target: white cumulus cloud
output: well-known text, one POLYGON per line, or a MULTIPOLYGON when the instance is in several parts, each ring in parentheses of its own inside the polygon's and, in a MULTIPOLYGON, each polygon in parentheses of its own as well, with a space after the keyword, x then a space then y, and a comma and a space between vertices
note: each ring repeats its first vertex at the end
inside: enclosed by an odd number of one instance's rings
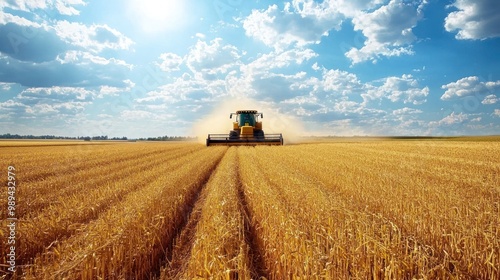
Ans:
POLYGON ((262 55, 256 59, 249 63, 241 66, 242 71, 248 75, 254 75, 260 73, 269 71, 271 69, 282 68, 290 66, 293 63, 299 65, 306 61, 319 55, 310 49, 295 48, 290 50, 284 51, 278 51, 274 50, 267 54, 262 55))
POLYGON ((449 6, 457 8, 459 11, 453 11, 446 17, 444 26, 447 32, 452 32, 458 31, 455 37, 458 39, 484 39, 500 36, 500 2, 497 0, 457 0, 449 6))
POLYGON ((412 30, 423 16, 422 9, 426 2, 426 0, 418 4, 406 2, 399 0, 391 0, 388 4, 383 6, 372 12, 366 12, 356 13, 353 20, 355 30, 360 30, 366 38, 363 48, 352 48, 345 54, 354 64, 370 60, 375 63, 379 57, 384 56, 388 57, 393 56, 399 56, 405 54, 414 54, 411 45, 417 38, 413 33, 412 30))
POLYGON ((419 105, 425 103, 430 90, 427 86, 421 87, 416 79, 412 75, 404 74, 400 77, 393 76, 383 79, 383 85, 377 87, 372 85, 367 91, 367 93, 360 94, 362 95, 365 104, 371 100, 378 100, 384 98, 386 98, 393 102, 411 103, 415 105, 419 105))
MULTIPOLYGON (((465 121, 469 119, 468 115, 466 114, 461 113, 461 112, 457 114, 454 112, 451 113, 451 114, 445 117, 436 123, 439 125, 450 125, 459 123, 463 123, 465 121)), ((433 122, 434 124, 437 122, 433 122)))
POLYGON ((89 26, 76 22, 69 22, 65 20, 61 21, 58 21, 54 28, 56 33, 62 40, 75 46, 82 47, 93 52, 100 52, 105 49, 121 49, 125 50, 129 49, 134 42, 130 39, 118 31, 106 25, 107 24, 101 25, 94 24, 89 26))
POLYGON ((442 96, 441 95, 441 100, 450 100, 454 98, 463 97, 477 94, 478 95, 484 95, 495 92, 500 91, 500 81, 489 81, 487 82, 481 81, 479 77, 475 76, 470 76, 458 80, 454 82, 441 86, 441 88, 446 90, 442 96))
POLYGON ((354 64, 366 61, 376 62, 378 58, 413 54, 412 44, 417 39, 412 30, 423 17, 423 7, 427 4, 427 0, 409 2, 401 0, 374 0, 370 1, 366 0, 349 1, 345 0, 326 0, 320 3, 310 0, 294 0, 286 3, 281 11, 277 5, 271 5, 265 10, 253 10, 251 14, 242 21, 247 36, 252 37, 277 50, 282 50, 292 46, 302 47, 309 44, 316 44, 320 42, 322 37, 328 35, 331 30, 340 30, 343 20, 351 19, 354 25, 354 29, 361 31, 366 39, 362 48, 350 48, 345 54, 354 64))
POLYGON ((387 0, 330 0, 324 2, 329 2, 330 6, 334 7, 334 8, 347 17, 352 18, 358 16, 363 15, 363 11, 372 10, 387 2, 387 0))
POLYGON ((482 104, 488 105, 495 104, 498 102, 500 102, 500 98, 499 98, 495 95, 492 94, 487 96, 483 99, 482 104))
POLYGON ((319 43, 322 36, 326 36, 331 29, 339 29, 343 18, 342 14, 326 1, 320 3, 310 0, 295 0, 291 3, 287 1, 283 10, 279 10, 278 5, 271 5, 265 11, 253 10, 249 16, 243 20, 243 27, 247 35, 261 41, 266 45, 281 50, 295 44, 299 46, 314 43, 319 43))
POLYGON ((422 110, 414 109, 415 108, 404 107, 404 108, 393 110, 392 114, 395 115, 404 115, 419 114, 423 112, 422 110))
POLYGON ((86 2, 82 0, 20 0, 11 0, 7 1, 0 1, 0 9, 6 7, 11 9, 23 11, 28 12, 33 12, 38 10, 42 10, 46 9, 55 10, 60 14, 69 16, 74 15, 79 15, 79 10, 75 7, 80 6, 85 6, 86 2))
POLYGON ((179 68, 183 61, 183 58, 178 55, 174 53, 164 53, 159 56, 161 61, 156 64, 164 71, 166 72, 177 71, 181 69, 179 68))
POLYGON ((222 39, 220 38, 216 38, 208 43, 204 41, 200 40, 192 47, 185 59, 187 66, 194 74, 199 72, 207 78, 214 75, 222 73, 222 74, 227 73, 229 69, 239 64, 239 60, 241 56, 240 52, 235 46, 228 44, 223 44, 222 39))
POLYGON ((325 91, 333 91, 342 95, 346 95, 354 93, 361 91, 364 87, 362 83, 360 82, 355 74, 335 69, 324 71, 322 84, 325 91))

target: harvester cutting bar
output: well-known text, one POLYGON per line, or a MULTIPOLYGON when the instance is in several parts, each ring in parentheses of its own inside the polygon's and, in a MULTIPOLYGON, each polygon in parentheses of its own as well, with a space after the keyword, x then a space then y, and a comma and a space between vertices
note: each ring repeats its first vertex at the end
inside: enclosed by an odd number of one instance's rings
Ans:
POLYGON ((209 134, 206 141, 206 146, 215 145, 226 145, 230 146, 235 145, 245 145, 249 146, 260 145, 283 145, 283 139, 282 134, 265 134, 265 136, 236 137, 231 137, 226 134, 209 134))

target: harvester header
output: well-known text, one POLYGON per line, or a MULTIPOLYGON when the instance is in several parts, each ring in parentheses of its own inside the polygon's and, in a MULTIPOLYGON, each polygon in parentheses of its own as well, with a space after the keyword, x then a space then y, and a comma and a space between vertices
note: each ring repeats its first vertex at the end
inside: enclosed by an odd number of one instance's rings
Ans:
POLYGON ((226 145, 230 146, 235 145, 247 145, 251 146, 260 145, 283 145, 283 138, 281 133, 277 134, 264 134, 262 127, 262 123, 257 118, 263 118, 263 113, 259 112, 256 110, 239 110, 234 113, 230 113, 230 120, 235 116, 235 120, 233 123, 232 131, 231 129, 228 134, 208 134, 206 142, 206 146, 217 145, 226 145))

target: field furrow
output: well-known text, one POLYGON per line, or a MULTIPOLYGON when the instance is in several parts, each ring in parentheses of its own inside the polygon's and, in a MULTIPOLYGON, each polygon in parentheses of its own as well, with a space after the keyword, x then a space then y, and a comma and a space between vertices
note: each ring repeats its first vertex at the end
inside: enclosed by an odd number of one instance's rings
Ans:
POLYGON ((120 162, 105 161, 97 165, 89 165, 80 170, 73 170, 63 176, 53 177, 35 182, 30 184, 29 190, 26 190, 26 195, 22 191, 18 194, 23 198, 19 202, 19 206, 18 215, 21 217, 31 212, 37 213, 46 207, 51 205, 63 203, 59 199, 67 197, 73 197, 84 196, 87 194, 80 191, 84 189, 89 192, 94 190, 99 191, 100 186, 137 174, 158 164, 199 150, 199 148, 186 146, 184 149, 170 151, 169 149, 157 150, 151 154, 143 156, 136 156, 120 162), (76 183, 70 184, 66 183, 69 181, 76 183))
POLYGON ((245 240, 245 224, 240 202, 238 196, 238 163, 236 155, 236 148, 230 148, 210 178, 205 187, 198 214, 196 218, 198 221, 194 228, 187 227, 181 235, 180 239, 173 252, 172 260, 163 270, 161 279, 193 279, 197 278, 228 279, 250 279, 251 275, 248 254, 249 248, 245 240))
MULTIPOLYGON (((118 171, 111 171, 110 174, 119 174, 110 178, 104 179, 97 185, 90 188, 82 184, 80 188, 85 188, 86 192, 79 192, 75 194, 56 197, 49 207, 38 211, 33 215, 20 219, 21 226, 18 230, 22 236, 18 250, 23 257, 19 262, 23 264, 29 264, 34 257, 45 249, 53 246, 60 242, 66 237, 78 231, 81 226, 95 219, 113 205, 120 202, 126 195, 146 186, 145 182, 151 182, 157 177, 156 173, 161 173, 163 168, 160 163, 164 161, 163 153, 158 153, 159 157, 152 160, 146 157, 145 164, 133 164, 128 168, 118 171), (131 174, 137 174, 145 170, 151 171, 142 176, 127 177, 131 174)), ((175 163, 175 162, 168 167, 174 170, 180 168, 189 161, 188 154, 185 154, 177 158, 182 159, 175 163)))
POLYGON ((303 156, 304 162, 299 166, 292 160, 284 155, 283 162, 291 169, 296 169, 315 181, 322 183, 325 189, 349 202, 353 206, 380 215, 398 226, 415 243, 425 247, 433 253, 437 271, 462 274, 480 278, 497 274, 490 261, 492 255, 499 254, 497 249, 500 218, 498 207, 499 196, 496 186, 491 184, 471 184, 470 177, 485 177, 480 173, 469 172, 467 165, 439 163, 439 168, 459 170, 460 177, 449 180, 446 174, 437 173, 426 176, 415 176, 415 172, 433 165, 414 165, 415 169, 399 168, 404 161, 397 157, 383 158, 377 153, 350 153, 344 150, 340 152, 334 149, 323 149, 319 151, 296 151, 299 157, 303 156))
MULTIPOLYGON (((105 145, 96 149, 89 149, 89 147, 83 147, 75 151, 73 147, 67 147, 63 150, 54 148, 49 154, 39 156, 35 154, 35 158, 41 159, 35 162, 31 159, 28 159, 27 163, 20 162, 16 164, 23 170, 22 182, 43 181, 49 180, 53 177, 59 177, 63 174, 73 173, 82 170, 105 166, 118 164, 124 162, 129 162, 140 157, 145 157, 157 155, 157 153, 166 150, 170 153, 175 152, 180 149, 186 149, 187 145, 173 145, 167 149, 158 147, 154 145, 142 147, 139 149, 132 148, 128 142, 114 146, 105 145), (107 156, 105 157, 101 156, 104 152, 107 156)), ((46 149, 44 146, 39 149, 46 149)), ((29 157, 33 158, 32 153, 29 157)))
MULTIPOLYGON (((245 250, 240 254, 245 254, 247 263, 242 264, 239 266, 244 266, 248 265, 248 269, 250 273, 251 279, 269 279, 268 273, 263 259, 265 252, 259 249, 259 238, 257 228, 259 224, 253 216, 251 211, 249 208, 249 199, 245 194, 241 176, 240 164, 241 160, 238 152, 237 157, 238 166, 237 181, 237 192, 240 211, 239 211, 243 216, 244 239, 245 243, 242 244, 243 248, 239 248, 245 250)), ((244 279, 250 279, 247 277, 241 277, 244 279)), ((248 276, 247 274, 243 274, 244 276, 248 276)))
MULTIPOLYGON (((89 161, 97 159, 106 160, 102 156, 103 153, 109 153, 114 156, 116 154, 127 149, 120 145, 105 145, 101 144, 87 145, 70 145, 60 146, 34 145, 30 147, 20 146, 14 150, 4 147, 0 141, 0 149, 3 153, 0 155, 0 159, 15 162, 19 170, 23 172, 23 181, 26 182, 36 181, 49 176, 55 176, 66 173, 63 170, 70 170, 79 165, 84 165, 89 161)), ((142 151, 137 150, 139 155, 142 151)))
POLYGON ((186 217, 186 206, 199 192, 201 187, 208 178, 222 156, 226 148, 220 148, 211 150, 203 150, 189 156, 190 160, 182 159, 185 163, 182 168, 170 169, 172 161, 162 164, 163 172, 145 170, 144 173, 149 172, 156 175, 155 181, 145 182, 147 186, 129 195, 121 202, 110 209, 96 220, 82 227, 80 232, 51 248, 51 250, 36 258, 33 267, 26 271, 26 279, 53 278, 79 278, 90 279, 98 275, 115 278, 137 278, 141 279, 151 276, 165 260, 166 251, 186 217))
POLYGON ((185 207, 184 214, 185 219, 182 222, 176 229, 176 235, 168 246, 168 250, 165 258, 166 262, 160 270, 153 275, 159 278, 168 278, 166 279, 178 278, 185 270, 190 257, 191 251, 202 212, 202 208, 205 203, 208 191, 204 183, 200 188, 199 192, 194 196, 192 200, 187 203, 185 207))
POLYGON ((255 229, 251 225, 251 217, 247 211, 246 201, 240 181, 237 148, 230 148, 211 177, 203 191, 201 200, 197 210, 197 216, 193 218, 193 225, 196 224, 195 228, 191 228, 188 223, 175 246, 171 260, 162 272, 161 279, 258 279, 266 276, 262 269, 261 254, 256 247, 255 229))
POLYGON ((274 198, 268 201, 261 194, 253 199, 263 204, 254 209, 255 215, 260 215, 259 222, 263 229, 259 236, 266 242, 264 252, 275 252, 276 256, 268 256, 268 264, 271 278, 276 279, 283 275, 287 277, 303 278, 314 275, 330 279, 346 278, 350 277, 359 278, 401 278, 405 275, 418 276, 429 270, 428 255, 422 248, 412 247, 412 254, 405 254, 400 231, 394 224, 370 214, 351 208, 349 204, 320 189, 316 182, 283 165, 278 151, 272 154, 263 147, 261 155, 270 155, 253 158, 248 154, 248 161, 262 167, 261 176, 266 179, 254 185, 248 184, 249 197, 254 191, 274 190, 274 198), (279 206, 272 211, 275 217, 269 216, 265 209, 267 203, 277 207, 277 201, 279 206), (283 240, 289 247, 281 247, 275 240, 283 240), (274 211, 283 207, 283 212, 274 211), (276 218, 281 218, 277 224, 276 218), (281 225, 277 230, 276 224, 281 225), (289 258, 282 258, 283 254, 289 258))

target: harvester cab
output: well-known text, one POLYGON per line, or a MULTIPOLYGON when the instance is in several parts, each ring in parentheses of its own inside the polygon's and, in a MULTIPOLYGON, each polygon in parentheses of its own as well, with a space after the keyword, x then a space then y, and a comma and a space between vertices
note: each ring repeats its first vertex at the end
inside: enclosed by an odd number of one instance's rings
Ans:
POLYGON ((248 145, 252 146, 259 145, 283 145, 283 139, 282 134, 264 134, 262 127, 262 123, 257 118, 263 118, 263 113, 260 113, 255 110, 240 110, 235 113, 230 113, 230 120, 235 116, 232 129, 228 134, 208 134, 206 142, 206 146, 217 145, 248 145))

